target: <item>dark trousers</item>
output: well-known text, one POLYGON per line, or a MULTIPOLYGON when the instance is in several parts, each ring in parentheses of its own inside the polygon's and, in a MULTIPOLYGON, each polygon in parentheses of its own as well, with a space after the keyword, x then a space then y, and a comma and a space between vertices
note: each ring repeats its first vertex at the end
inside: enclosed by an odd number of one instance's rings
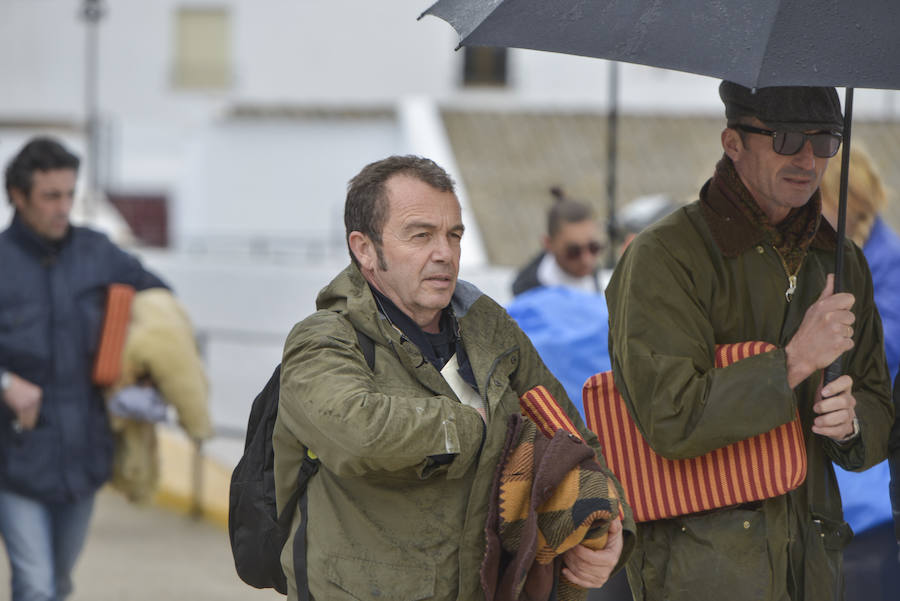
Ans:
POLYGON ((885 523, 856 535, 844 551, 845 601, 897 601, 900 597, 900 561, 898 557, 899 548, 895 536, 892 522, 885 523))

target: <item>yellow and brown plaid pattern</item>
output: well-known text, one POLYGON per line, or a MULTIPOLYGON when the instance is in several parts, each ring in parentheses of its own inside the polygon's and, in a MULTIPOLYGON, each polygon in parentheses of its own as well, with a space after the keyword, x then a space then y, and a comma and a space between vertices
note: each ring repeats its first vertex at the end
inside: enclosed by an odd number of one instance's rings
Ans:
MULTIPOLYGON (((596 477, 599 471, 585 470, 579 465, 565 474, 553 490, 552 495, 537 508, 538 518, 538 543, 535 558, 541 564, 549 563, 558 555, 579 544, 583 544, 592 548, 603 548, 606 542, 606 525, 616 514, 611 513, 616 489, 607 486, 606 477, 596 477)), ((503 471, 500 492, 501 537, 507 550, 516 550, 521 528, 531 509, 533 480, 534 442, 522 442, 508 459, 503 471)), ((523 438, 532 434, 525 432, 523 438)))
MULTIPOLYGON (((595 459, 593 450, 576 436, 557 430, 550 441, 531 419, 523 419, 521 434, 504 461, 499 477, 498 499, 499 511, 498 533, 504 552, 522 558, 524 545, 534 546, 527 553, 539 565, 547 566, 577 544, 597 549, 605 547, 609 522, 620 514, 620 505, 616 490, 595 459), (538 526, 534 535, 534 520, 538 526), (567 466, 556 469, 557 464, 567 466)), ((566 601, 584 600, 587 591, 560 578, 557 598, 566 601)), ((518 590, 525 586, 526 575, 523 574, 518 590)))

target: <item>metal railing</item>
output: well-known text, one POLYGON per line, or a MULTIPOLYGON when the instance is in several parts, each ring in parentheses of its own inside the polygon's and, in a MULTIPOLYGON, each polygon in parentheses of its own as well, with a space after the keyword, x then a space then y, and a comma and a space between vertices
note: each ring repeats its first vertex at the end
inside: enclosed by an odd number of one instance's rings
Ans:
MULTIPOLYGON (((201 356, 207 362, 209 355, 209 346, 213 340, 244 344, 250 346, 267 346, 275 344, 282 345, 285 335, 272 332, 264 332, 234 328, 199 328, 196 332, 197 345, 201 356)), ((191 460, 191 486, 188 515, 195 520, 204 518, 203 494, 205 456, 204 447, 204 441, 198 440, 193 440, 193 450, 191 460)), ((213 424, 213 438, 221 438, 231 440, 244 440, 246 433, 246 428, 229 424, 213 424)))
POLYGON ((342 232, 328 233, 318 231, 302 232, 288 234, 263 232, 251 234, 209 234, 190 236, 184 241, 184 249, 187 253, 204 255, 229 256, 239 255, 257 259, 275 260, 284 259, 318 261, 345 257, 347 253, 346 245, 342 232))

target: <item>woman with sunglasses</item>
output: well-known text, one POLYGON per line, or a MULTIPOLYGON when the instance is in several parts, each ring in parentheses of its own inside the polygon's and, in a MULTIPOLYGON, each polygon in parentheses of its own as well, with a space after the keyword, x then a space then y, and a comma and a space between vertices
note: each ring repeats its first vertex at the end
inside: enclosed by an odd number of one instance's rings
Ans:
POLYGON ((520 271, 512 286, 513 294, 517 295, 540 286, 564 286, 588 292, 596 293, 602 290, 598 259, 606 247, 606 240, 592 209, 584 203, 567 197, 559 186, 550 190, 555 200, 547 214, 547 231, 542 240, 543 250, 520 271))

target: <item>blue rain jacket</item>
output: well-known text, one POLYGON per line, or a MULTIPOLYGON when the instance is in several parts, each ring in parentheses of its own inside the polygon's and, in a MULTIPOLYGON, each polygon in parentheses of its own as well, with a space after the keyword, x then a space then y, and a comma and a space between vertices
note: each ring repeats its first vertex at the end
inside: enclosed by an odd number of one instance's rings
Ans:
POLYGON ((507 311, 529 337, 546 365, 557 379, 562 383, 568 395, 584 419, 582 389, 586 380, 594 374, 611 369, 608 351, 608 314, 605 297, 601 294, 593 294, 565 287, 539 287, 527 291, 514 298, 507 307, 507 311))
MULTIPOLYGON (((885 351, 892 383, 895 379, 900 365, 900 303, 896 300, 900 294, 900 237, 878 216, 863 250, 871 271, 874 290, 874 300, 882 321, 885 344, 885 351)), ((888 491, 890 476, 888 464, 886 460, 871 468, 859 473, 835 469, 842 499, 845 519, 855 532, 859 533, 892 520, 891 506, 888 491)))

